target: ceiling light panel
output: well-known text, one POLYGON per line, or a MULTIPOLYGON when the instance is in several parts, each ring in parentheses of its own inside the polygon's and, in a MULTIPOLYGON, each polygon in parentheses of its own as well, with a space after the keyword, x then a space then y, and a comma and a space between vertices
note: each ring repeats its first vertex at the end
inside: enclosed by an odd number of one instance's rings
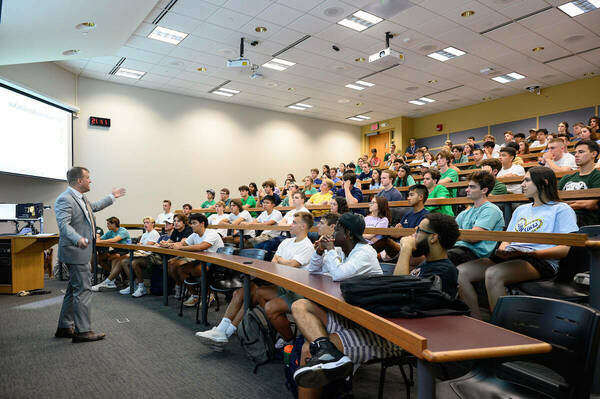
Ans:
POLYGON ((374 84, 372 83, 361 80, 356 81, 355 83, 363 86, 370 87, 374 86, 374 84))
POLYGON ((148 36, 148 38, 157 40, 165 42, 172 44, 177 45, 184 39, 189 35, 186 33, 177 31, 159 26, 157 26, 148 36))
POLYGON ((123 77, 135 79, 139 79, 144 76, 146 72, 139 71, 131 69, 124 68, 120 67, 115 74, 116 75, 121 76, 123 77))
POLYGON ((261 65, 263 66, 263 67, 276 70, 278 71, 282 71, 296 64, 293 62, 277 58, 273 58, 273 59, 261 65))
POLYGON ((416 105, 425 105, 426 103, 426 102, 415 100, 410 100, 412 101, 407 101, 410 103, 416 105))
POLYGON ((345 87, 350 88, 356 90, 364 90, 365 88, 365 87, 352 84, 348 84, 346 85, 345 86, 345 87))
POLYGON ((356 121, 362 121, 364 120, 356 117, 349 117, 346 119, 356 121))
POLYGON ((338 24, 360 32, 384 20, 374 15, 361 10, 360 10, 336 23, 338 24))
POLYGON ((306 110, 306 108, 295 105, 290 105, 286 107, 288 108, 298 110, 306 110))
POLYGON ((435 59, 439 61, 444 62, 449 60, 466 54, 467 53, 463 51, 452 47, 447 47, 447 48, 428 54, 428 57, 435 59))
POLYGON ((594 10, 600 8, 600 0, 577 0, 558 6, 559 9, 571 17, 574 17, 594 10))
POLYGON ((496 81, 503 84, 518 80, 525 78, 525 76, 517 73, 515 72, 511 72, 511 73, 492 78, 492 80, 496 81))
POLYGON ((434 100, 426 97, 422 97, 417 100, 422 101, 427 103, 431 103, 436 101, 434 100))

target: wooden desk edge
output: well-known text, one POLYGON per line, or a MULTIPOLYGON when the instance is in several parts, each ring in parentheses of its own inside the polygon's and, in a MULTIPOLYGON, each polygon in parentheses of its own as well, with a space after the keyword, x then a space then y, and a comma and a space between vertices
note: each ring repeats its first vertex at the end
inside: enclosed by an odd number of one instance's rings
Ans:
POLYGON ((422 353, 423 358, 430 362, 436 363, 476 359, 500 357, 519 356, 544 353, 550 352, 552 348, 550 344, 541 342, 540 343, 486 348, 482 349, 474 349, 438 352, 433 352, 426 348, 422 353))

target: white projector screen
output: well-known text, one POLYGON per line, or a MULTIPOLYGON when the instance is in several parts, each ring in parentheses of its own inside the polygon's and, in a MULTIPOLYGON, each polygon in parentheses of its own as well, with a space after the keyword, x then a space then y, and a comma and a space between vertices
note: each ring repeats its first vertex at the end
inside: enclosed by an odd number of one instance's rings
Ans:
POLYGON ((39 177, 60 180, 66 180, 66 173, 72 162, 72 113, 60 107, 9 88, 0 84, 0 173, 5 173, 39 177))

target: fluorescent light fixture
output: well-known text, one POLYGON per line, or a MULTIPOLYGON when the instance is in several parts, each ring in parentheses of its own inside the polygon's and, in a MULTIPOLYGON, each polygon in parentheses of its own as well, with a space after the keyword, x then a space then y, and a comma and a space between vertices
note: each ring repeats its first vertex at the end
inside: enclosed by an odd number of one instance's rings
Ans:
POLYGON ((600 0, 577 0, 558 6, 559 9, 564 12, 571 17, 574 17, 594 10, 600 7, 600 0))
POLYGON ((299 110, 306 110, 306 108, 300 106, 294 105, 290 105, 287 107, 292 109, 299 110))
POLYGON ((352 84, 348 84, 346 85, 345 86, 345 87, 350 88, 356 90, 364 90, 365 88, 365 87, 352 84))
POLYGON ((217 90, 215 91, 213 91, 212 94, 216 94, 218 95, 230 97, 234 95, 234 94, 217 90))
POLYGON ((516 72, 512 72, 507 74, 492 78, 492 80, 496 81, 503 84, 518 80, 525 78, 525 76, 517 73, 516 72))
POLYGON ((294 105, 307 108, 311 108, 314 106, 302 103, 298 103, 294 105))
POLYGON ((375 85, 372 83, 360 80, 359 80, 354 83, 356 83, 360 85, 366 86, 369 87, 371 87, 375 85))
POLYGON ((412 101, 407 101, 410 103, 416 105, 425 105, 426 103, 421 101, 415 100, 410 100, 412 101))
POLYGON ((364 115, 356 115, 355 117, 360 119, 363 120, 367 120, 372 118, 364 115))
POLYGON ((146 72, 139 71, 120 67, 115 74, 116 75, 129 78, 135 79, 139 79, 144 76, 146 72))
POLYGON ((417 100, 425 102, 430 103, 435 102, 435 100, 425 97, 422 97, 417 100))
POLYGON ((463 55, 467 53, 461 50, 460 50, 453 47, 447 47, 447 48, 428 54, 428 57, 433 58, 439 61, 444 62, 451 59, 452 59, 463 55))
POLYGON ((162 27, 158 26, 148 35, 148 38, 157 40, 165 42, 176 45, 180 43, 184 39, 185 39, 189 34, 162 27))
POLYGON ((355 121, 362 121, 364 120, 356 117, 348 117, 347 119, 355 121))
POLYGON ((360 32, 384 20, 374 15, 361 10, 359 10, 353 14, 336 23, 341 25, 360 32))
POLYGON ((236 94, 237 94, 241 92, 238 90, 225 88, 222 88, 218 89, 218 90, 231 93, 236 94))
POLYGON ((277 58, 273 58, 273 59, 269 61, 262 65, 262 66, 267 68, 272 69, 279 71, 282 71, 286 69, 291 66, 295 65, 295 63, 293 62, 277 58))

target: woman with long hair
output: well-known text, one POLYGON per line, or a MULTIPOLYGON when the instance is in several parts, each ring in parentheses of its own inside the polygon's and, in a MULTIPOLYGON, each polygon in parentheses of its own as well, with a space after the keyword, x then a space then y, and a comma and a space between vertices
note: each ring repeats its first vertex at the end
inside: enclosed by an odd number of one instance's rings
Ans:
POLYGON ((518 143, 519 147, 517 154, 517 155, 521 155, 528 154, 529 152, 529 144, 524 140, 523 140, 518 143))
POLYGON ((463 146, 463 155, 467 156, 468 157, 472 156, 473 154, 474 147, 471 144, 467 143, 463 146))
POLYGON ((333 213, 343 214, 350 211, 346 200, 344 197, 337 197, 330 201, 330 212, 333 213))
POLYGON ((310 195, 315 194, 319 191, 314 187, 313 186, 314 182, 311 176, 307 176, 303 179, 304 185, 303 189, 305 195, 310 195))
POLYGON ((330 169, 329 165, 326 164, 322 166, 322 173, 321 177, 324 179, 329 179, 330 173, 330 169))
POLYGON ((428 167, 428 168, 437 166, 437 162, 436 162, 435 158, 431 152, 428 151, 424 153, 424 162, 420 165, 423 166, 428 167))
MULTIPOLYGON (((364 218, 366 228, 387 228, 391 219, 391 214, 388 201, 385 197, 375 195, 369 204, 369 215, 364 218)), ((363 234, 363 237, 371 244, 382 238, 382 235, 370 234, 363 234)))
POLYGON ((596 142, 599 143, 600 141, 598 138, 598 134, 594 132, 591 126, 585 126, 580 128, 580 137, 582 141, 585 140, 591 140, 596 142))
POLYGON ((411 171, 409 165, 401 165, 397 172, 397 176, 394 181, 393 185, 397 187, 403 187, 407 186, 409 187, 415 184, 414 178, 410 175, 411 171))
POLYGON ((255 197, 255 199, 258 195, 258 191, 257 184, 254 182, 252 182, 248 184, 248 188, 250 189, 249 194, 249 195, 255 197))
POLYGON ((569 126, 568 122, 564 121, 561 121, 557 126, 558 135, 559 134, 565 134, 569 137, 573 137, 572 133, 569 132, 569 126))
MULTIPOLYGON (((559 265, 559 260, 567 256, 570 247, 565 245, 541 244, 514 242, 502 242, 494 254, 489 259, 485 258, 467 262, 458 266, 459 296, 469 306, 474 317, 482 318, 473 283, 484 280, 491 311, 493 311, 499 297, 506 294, 506 285, 543 278, 550 278, 556 275, 559 265)), ((549 167, 533 167, 528 170, 522 181, 523 194, 530 198, 532 202, 518 207, 514 212, 506 231, 511 232, 568 233, 578 231, 576 216, 572 208, 565 203, 560 201, 557 189, 557 180, 555 174, 549 167)))
POLYGON ((382 188, 381 187, 381 183, 380 170, 378 169, 373 169, 372 174, 371 182, 369 188, 370 190, 374 190, 382 188))

